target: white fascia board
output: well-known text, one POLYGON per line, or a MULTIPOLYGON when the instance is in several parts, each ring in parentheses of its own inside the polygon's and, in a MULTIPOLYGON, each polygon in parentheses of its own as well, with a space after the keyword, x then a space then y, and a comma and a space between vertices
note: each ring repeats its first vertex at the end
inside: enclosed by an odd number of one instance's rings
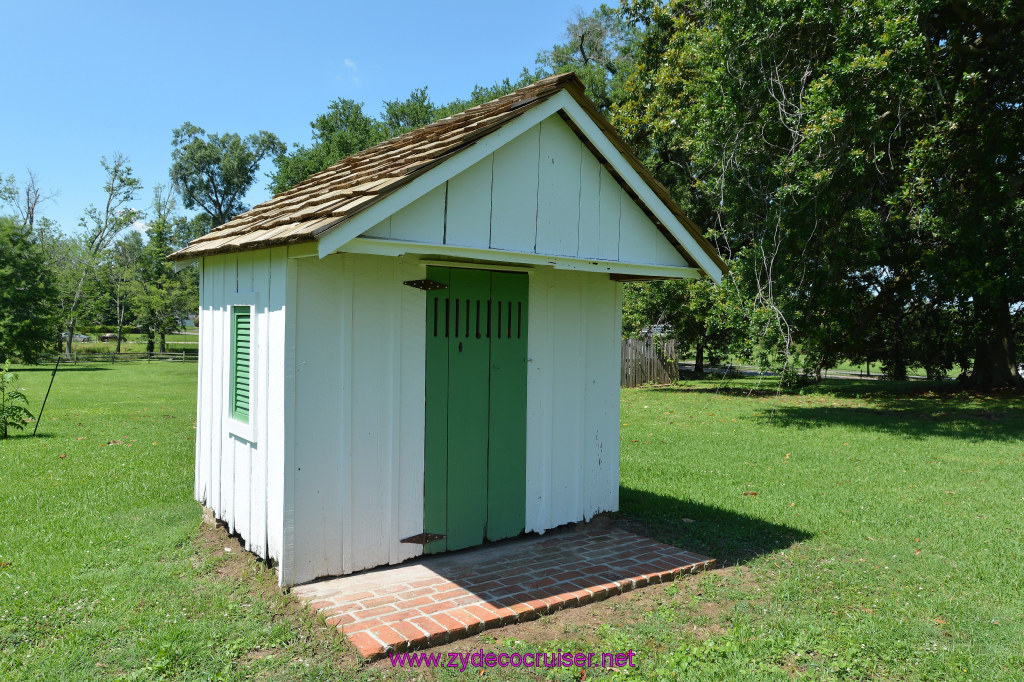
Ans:
POLYGON ((564 107, 567 99, 573 101, 570 95, 563 91, 487 135, 355 216, 319 238, 318 252, 321 259, 338 250, 383 220, 484 158, 564 107))
POLYGON ((505 264, 517 264, 552 267, 557 270, 568 270, 645 277, 683 279, 699 278, 702 271, 697 268, 627 263, 616 261, 568 258, 499 250, 451 246, 360 237, 352 240, 343 246, 342 251, 350 253, 380 255, 397 257, 407 254, 434 255, 505 264))
POLYGON ((690 255, 707 274, 717 283, 721 283, 723 272, 714 262, 647 183, 640 176, 593 120, 568 92, 562 91, 552 98, 573 122, 597 148, 606 160, 652 212, 683 246, 690 255))

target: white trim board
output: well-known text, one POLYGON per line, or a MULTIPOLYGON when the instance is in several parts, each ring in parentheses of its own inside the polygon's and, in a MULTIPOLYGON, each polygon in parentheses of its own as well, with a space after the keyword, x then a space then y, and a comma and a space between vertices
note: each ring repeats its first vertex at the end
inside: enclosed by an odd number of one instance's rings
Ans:
MULTIPOLYGON (((700 277, 701 272, 698 268, 651 265, 561 257, 478 248, 451 246, 414 242, 401 242, 382 239, 360 237, 352 240, 342 247, 342 252, 391 256, 401 256, 407 254, 417 254, 429 256, 444 256, 505 264, 520 264, 528 266, 546 266, 561 270, 592 272, 643 277, 684 279, 700 277)), ((457 266, 458 262, 453 262, 451 266, 457 266)))

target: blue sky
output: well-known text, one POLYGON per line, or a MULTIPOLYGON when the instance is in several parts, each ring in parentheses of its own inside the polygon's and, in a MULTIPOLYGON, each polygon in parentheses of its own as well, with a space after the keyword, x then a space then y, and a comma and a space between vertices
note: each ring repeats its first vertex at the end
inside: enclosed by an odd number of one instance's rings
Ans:
MULTIPOLYGON (((263 129, 276 134, 287 143, 310 143, 309 122, 338 96, 364 102, 368 113, 377 114, 381 101, 406 97, 416 87, 427 86, 435 103, 466 96, 474 86, 517 76, 524 66, 533 67, 537 52, 562 40, 565 24, 577 8, 587 13, 600 2, 575 0, 520 0, 510 3, 434 1, 276 3, 208 0, 204 2, 16 2, 0 0, 3 19, 5 64, 0 70, 0 131, 0 174, 24 181, 28 168, 36 173, 41 187, 60 196, 40 207, 40 213, 57 221, 65 232, 74 232, 85 207, 103 202, 101 157, 124 152, 144 187, 139 209, 148 206, 155 183, 168 184, 172 130, 187 120, 211 132, 248 134, 263 129)), ((248 197, 250 204, 270 198, 262 175, 248 197)))

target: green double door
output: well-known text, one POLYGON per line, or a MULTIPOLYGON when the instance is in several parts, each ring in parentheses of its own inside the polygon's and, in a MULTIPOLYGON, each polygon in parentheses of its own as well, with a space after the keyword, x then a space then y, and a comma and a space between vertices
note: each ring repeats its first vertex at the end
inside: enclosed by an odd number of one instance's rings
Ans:
POLYGON ((428 278, 447 287, 426 292, 426 380, 424 503, 424 533, 445 537, 425 544, 425 553, 459 549, 517 535, 525 529, 526 386, 528 275, 520 273, 437 267, 428 267, 428 278))

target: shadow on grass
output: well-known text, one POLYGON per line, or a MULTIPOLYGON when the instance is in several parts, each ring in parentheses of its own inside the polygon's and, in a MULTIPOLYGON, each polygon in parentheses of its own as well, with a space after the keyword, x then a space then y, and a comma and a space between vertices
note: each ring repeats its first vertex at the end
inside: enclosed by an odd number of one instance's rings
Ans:
POLYGON ((957 394, 955 383, 931 381, 894 381, 847 379, 825 379, 819 382, 793 388, 781 388, 777 377, 764 377, 759 381, 752 378, 723 378, 710 375, 701 379, 690 379, 684 384, 654 387, 648 390, 664 393, 677 393, 718 394, 742 397, 764 397, 780 395, 792 396, 799 395, 827 395, 853 397, 869 399, 873 396, 948 396, 957 394))
POLYGON ((783 406, 772 410, 771 414, 757 418, 760 424, 776 428, 816 428, 835 425, 898 435, 914 439, 949 438, 964 441, 1019 441, 1024 438, 1024 421, 1019 414, 1012 414, 1009 409, 969 409, 953 406, 915 404, 902 406, 880 405, 865 408, 834 406, 783 406))
POLYGON ((50 440, 57 436, 52 431, 41 430, 34 435, 32 433, 30 427, 26 432, 22 433, 14 432, 15 433, 10 433, 6 439, 0 438, 0 443, 5 442, 12 442, 38 440, 50 440))
POLYGON ((808 532, 716 507, 627 487, 620 486, 620 510, 616 517, 639 525, 638 531, 659 541, 717 559, 721 566, 743 563, 763 554, 771 553, 812 537, 808 532))
POLYGON ((840 426, 887 433, 917 439, 937 437, 973 441, 1010 441, 1024 439, 1024 394, 1013 390, 984 394, 960 391, 950 382, 903 382, 852 380, 825 380, 815 385, 783 391, 739 385, 700 386, 682 385, 650 389, 662 393, 698 393, 727 395, 735 398, 777 396, 787 398, 773 405, 760 416, 753 418, 754 423, 764 427, 808 429, 826 426, 840 426), (860 404, 825 404, 825 397, 861 400, 860 404))

